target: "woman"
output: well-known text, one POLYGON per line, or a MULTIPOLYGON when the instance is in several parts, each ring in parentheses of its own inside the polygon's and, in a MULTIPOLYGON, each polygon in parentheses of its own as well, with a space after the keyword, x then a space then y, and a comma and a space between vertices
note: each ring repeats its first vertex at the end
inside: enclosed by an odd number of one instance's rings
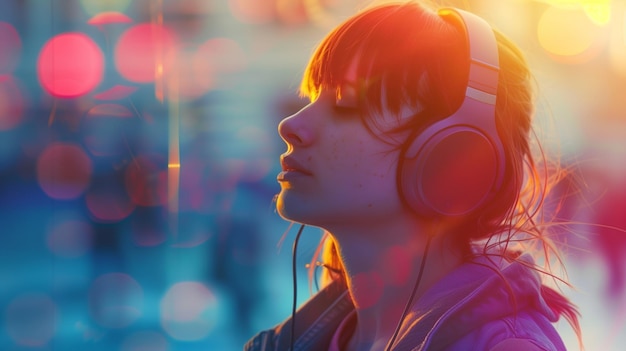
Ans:
MULTIPOLYGON (((576 309, 561 295, 541 283, 539 269, 523 246, 512 243, 539 240, 545 249, 551 246, 535 219, 546 191, 530 151, 529 136, 533 106, 530 73, 519 49, 475 15, 455 9, 432 10, 416 2, 375 6, 353 16, 329 33, 311 57, 300 90, 312 103, 280 123, 279 132, 287 145, 287 152, 281 156, 282 172, 277 176, 282 189, 277 198, 277 210, 284 219, 322 228, 326 233, 322 244, 325 287, 280 326, 257 335, 244 348, 250 350, 565 350, 564 346, 552 323, 565 316, 579 335, 576 309)), ((547 263, 550 251, 544 250, 547 263)))

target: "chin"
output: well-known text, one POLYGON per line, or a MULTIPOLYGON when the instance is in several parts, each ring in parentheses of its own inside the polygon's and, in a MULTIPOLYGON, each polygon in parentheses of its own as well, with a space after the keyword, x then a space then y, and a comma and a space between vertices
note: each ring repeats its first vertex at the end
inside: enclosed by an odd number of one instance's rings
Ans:
POLYGON ((289 207, 285 202, 285 194, 282 192, 276 196, 276 211, 282 218, 287 220, 290 221, 292 220, 290 215, 289 214, 289 207))
POLYGON ((293 206, 288 206, 287 202, 289 202, 285 200, 285 194, 281 192, 277 197, 276 200, 276 209, 278 213, 283 219, 291 221, 295 221, 297 220, 293 218, 293 206))
POLYGON ((310 225, 314 225, 310 215, 314 212, 311 208, 305 208, 308 207, 303 205, 307 202, 297 199, 283 192, 282 192, 277 196, 276 203, 276 209, 278 213, 282 218, 286 220, 305 224, 310 225))

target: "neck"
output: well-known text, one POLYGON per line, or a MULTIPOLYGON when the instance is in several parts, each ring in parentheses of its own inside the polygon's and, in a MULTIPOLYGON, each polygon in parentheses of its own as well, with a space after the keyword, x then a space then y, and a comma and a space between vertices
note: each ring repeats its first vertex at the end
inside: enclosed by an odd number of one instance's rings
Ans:
POLYGON ((413 292, 423 258, 425 265, 424 270, 412 301, 415 302, 426 290, 461 263, 461 256, 444 246, 441 233, 437 233, 431 240, 429 252, 426 252, 428 237, 433 234, 419 224, 407 227, 395 227, 396 231, 377 231, 373 233, 345 233, 334 234, 347 277, 348 288, 356 308, 357 318, 357 325, 347 350, 384 350, 402 317, 403 311, 413 292))

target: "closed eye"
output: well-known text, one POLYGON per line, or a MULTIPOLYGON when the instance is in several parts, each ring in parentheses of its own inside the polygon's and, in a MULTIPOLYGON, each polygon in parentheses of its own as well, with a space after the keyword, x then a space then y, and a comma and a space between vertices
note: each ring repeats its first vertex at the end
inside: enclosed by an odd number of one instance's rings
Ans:
POLYGON ((349 94, 349 93, 335 100, 334 109, 337 113, 344 114, 355 114, 359 112, 360 108, 358 103, 354 94, 349 94))

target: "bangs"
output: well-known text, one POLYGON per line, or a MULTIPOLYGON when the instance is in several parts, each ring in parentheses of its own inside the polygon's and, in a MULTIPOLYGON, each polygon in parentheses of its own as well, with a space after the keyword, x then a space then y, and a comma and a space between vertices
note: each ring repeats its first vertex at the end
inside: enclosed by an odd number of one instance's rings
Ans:
MULTIPOLYGON (((463 71, 463 65, 453 65, 447 57, 460 57, 451 52, 464 47, 457 30, 443 19, 434 11, 426 9, 415 3, 406 4, 384 5, 366 10, 340 25, 327 35, 315 51, 306 68, 300 88, 300 95, 315 101, 322 91, 335 91, 340 99, 342 88, 349 87, 357 92, 358 101, 361 106, 380 112, 384 108, 394 113, 399 113, 404 105, 423 107, 425 101, 441 100, 441 96, 430 96, 450 89, 450 78, 439 74, 441 65, 463 71)), ((457 73, 447 71, 446 75, 456 79, 457 73)))

